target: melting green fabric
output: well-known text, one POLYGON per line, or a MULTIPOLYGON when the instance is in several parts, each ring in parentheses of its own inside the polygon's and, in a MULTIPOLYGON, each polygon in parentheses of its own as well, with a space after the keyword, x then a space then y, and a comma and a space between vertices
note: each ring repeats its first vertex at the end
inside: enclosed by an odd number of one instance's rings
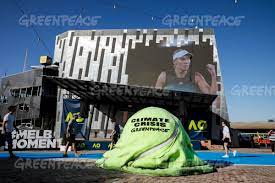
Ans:
POLYGON ((126 172, 158 176, 175 176, 195 174, 214 172, 214 168, 199 158, 193 149, 188 135, 185 131, 179 119, 165 109, 154 107, 148 107, 139 111, 129 118, 122 132, 121 137, 113 149, 104 153, 103 157, 96 162, 97 166, 107 169, 114 170, 118 170, 126 172))

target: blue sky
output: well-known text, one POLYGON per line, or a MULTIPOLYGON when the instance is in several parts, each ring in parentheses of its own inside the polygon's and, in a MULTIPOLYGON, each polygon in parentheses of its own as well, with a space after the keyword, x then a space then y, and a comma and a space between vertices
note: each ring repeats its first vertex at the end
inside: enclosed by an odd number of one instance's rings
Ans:
MULTIPOLYGON (((256 86, 259 87, 265 85, 269 87, 275 86, 275 79, 274 75, 275 67, 275 1, 271 0, 237 0, 237 4, 234 0, 195 0, 189 1, 177 0, 163 1, 141 0, 137 1, 125 0, 120 1, 106 0, 99 1, 93 0, 80 0, 76 1, 66 0, 55 1, 15 0, 2 0, 0 8, 0 31, 1 37, 0 52, 1 58, 0 75, 11 74, 22 71, 25 49, 29 48, 29 61, 28 66, 38 64, 39 56, 49 54, 40 40, 39 42, 32 29, 19 24, 19 20, 22 15, 17 6, 21 7, 26 14, 41 15, 69 15, 96 16, 101 16, 96 26, 34 26, 53 55, 55 38, 56 35, 71 29, 145 28, 171 28, 161 23, 161 19, 167 15, 206 15, 245 16, 239 27, 221 26, 212 27, 215 32, 226 94, 230 120, 233 121, 251 121, 266 120, 271 118, 275 118, 275 94, 263 96, 240 96, 232 95, 231 91, 234 86, 239 85, 244 85, 250 87, 256 86)), ((186 26, 178 25, 173 28, 186 28, 186 26)))

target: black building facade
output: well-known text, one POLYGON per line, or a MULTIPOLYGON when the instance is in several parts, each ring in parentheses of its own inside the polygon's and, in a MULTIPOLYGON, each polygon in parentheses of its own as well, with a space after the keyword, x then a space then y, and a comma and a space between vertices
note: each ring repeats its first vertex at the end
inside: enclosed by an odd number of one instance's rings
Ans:
POLYGON ((25 72, 19 73, 1 78, 0 91, 0 114, 2 119, 7 112, 8 112, 8 108, 11 104, 17 106, 16 117, 16 124, 22 129, 48 129, 53 130, 55 125, 56 103, 57 90, 57 86, 45 80, 44 77, 45 75, 52 76, 58 76, 58 66, 50 66, 44 67, 40 66, 36 68, 25 72))

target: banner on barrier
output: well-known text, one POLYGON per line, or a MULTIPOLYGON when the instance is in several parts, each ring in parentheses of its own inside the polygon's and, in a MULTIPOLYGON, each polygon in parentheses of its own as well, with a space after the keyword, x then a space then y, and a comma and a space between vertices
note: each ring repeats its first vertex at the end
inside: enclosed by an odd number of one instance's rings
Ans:
POLYGON ((111 145, 111 141, 87 141, 80 143, 79 148, 79 149, 86 150, 106 150, 106 151, 111 149, 112 143, 111 145))
MULTIPOLYGON (((61 129, 61 134, 64 135, 64 133, 67 127, 68 122, 73 118, 73 114, 75 113, 80 114, 80 100, 76 99, 64 99, 63 102, 63 113, 61 129)), ((76 118, 77 126, 77 133, 78 131, 77 137, 80 138, 87 138, 88 134, 89 127, 88 124, 88 118, 85 118, 81 117, 77 119, 76 118)))
MULTIPOLYGON (((26 149, 54 149, 59 148, 61 140, 59 139, 55 139, 51 130, 19 130, 19 132, 13 131, 12 133, 13 145, 13 149, 21 150, 26 149)), ((7 149, 7 144, 5 148, 7 149)))

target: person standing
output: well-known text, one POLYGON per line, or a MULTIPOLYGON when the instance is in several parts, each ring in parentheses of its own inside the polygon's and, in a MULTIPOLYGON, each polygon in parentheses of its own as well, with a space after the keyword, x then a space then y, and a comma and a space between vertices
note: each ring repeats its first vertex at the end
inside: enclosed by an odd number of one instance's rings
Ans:
POLYGON ((18 132, 19 131, 17 127, 16 128, 15 119, 14 113, 16 112, 16 106, 9 106, 8 108, 9 112, 4 116, 3 121, 3 132, 5 139, 5 140, 8 144, 8 148, 9 154, 11 158, 15 157, 15 156, 12 151, 12 132, 14 129, 18 132))
POLYGON ((111 149, 112 149, 119 139, 120 137, 120 127, 118 123, 117 124, 116 119, 114 116, 111 120, 113 124, 114 122, 114 128, 111 134, 112 140, 112 144, 111 149))
POLYGON ((231 139, 230 132, 228 126, 224 123, 226 122, 222 122, 223 131, 222 129, 223 138, 222 139, 225 151, 225 155, 221 157, 226 158, 230 157, 229 156, 228 151, 231 150, 233 152, 233 156, 236 156, 237 151, 236 150, 229 149, 228 146, 230 142, 231 144, 231 139))
POLYGON ((274 156, 275 152, 275 130, 270 130, 268 133, 269 138, 271 146, 272 153, 274 156))
POLYGON ((75 154, 75 155, 79 156, 78 155, 76 148, 76 140, 75 140, 77 132, 77 124, 76 119, 80 117, 79 116, 77 113, 74 113, 73 116, 73 118, 69 121, 66 131, 67 142, 63 156, 64 157, 68 157, 67 152, 70 145, 71 145, 73 150, 74 150, 75 154))

